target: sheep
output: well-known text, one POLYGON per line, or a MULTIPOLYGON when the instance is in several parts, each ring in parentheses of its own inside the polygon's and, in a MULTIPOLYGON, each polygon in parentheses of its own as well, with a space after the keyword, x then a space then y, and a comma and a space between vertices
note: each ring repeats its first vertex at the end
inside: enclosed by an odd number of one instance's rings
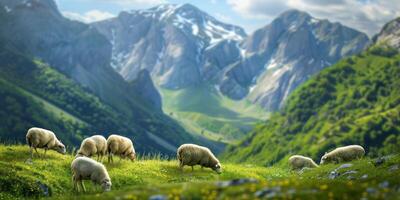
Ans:
POLYGON ((35 127, 31 127, 28 131, 26 135, 26 141, 30 148, 31 159, 32 157, 33 159, 33 153, 32 149, 34 149, 39 156, 40 157, 39 152, 38 154, 37 148, 44 148, 45 152, 44 153, 44 158, 48 149, 51 149, 56 151, 59 153, 64 154, 66 153, 66 149, 64 145, 58 140, 56 136, 52 131, 40 128, 35 127))
POLYGON ((348 145, 350 146, 340 147, 328 153, 324 153, 326 154, 321 158, 320 164, 333 163, 339 163, 343 161, 349 161, 362 158, 365 154, 365 151, 363 147, 358 145, 348 145))
POLYGON ((109 136, 107 140, 108 158, 108 163, 113 162, 113 155, 119 155, 121 159, 122 158, 129 158, 132 162, 133 160, 134 162, 136 153, 132 142, 129 138, 114 134, 109 136))
POLYGON ((99 135, 96 135, 92 136, 83 140, 79 149, 76 156, 83 156, 90 157, 96 154, 97 154, 97 161, 101 161, 103 160, 103 156, 106 154, 107 150, 107 141, 103 136, 99 135))
POLYGON ((86 193, 86 189, 84 185, 83 180, 90 180, 92 181, 94 185, 100 185, 103 191, 110 191, 111 189, 112 184, 107 170, 104 165, 90 158, 86 157, 76 157, 71 164, 72 178, 74 190, 77 190, 79 193, 80 191, 79 185, 83 190, 86 193))
POLYGON ((311 158, 299 155, 294 155, 290 157, 288 161, 289 161, 289 165, 290 165, 292 170, 297 170, 301 169, 305 167, 310 168, 314 168, 319 166, 311 159, 311 158))
POLYGON ((203 167, 211 168, 211 169, 219 174, 222 173, 222 169, 221 165, 219 161, 209 149, 205 147, 193 144, 182 144, 177 150, 177 157, 181 171, 183 171, 183 167, 186 165, 191 166, 193 172, 193 166, 196 165, 201 165, 201 166, 203 170, 203 167))

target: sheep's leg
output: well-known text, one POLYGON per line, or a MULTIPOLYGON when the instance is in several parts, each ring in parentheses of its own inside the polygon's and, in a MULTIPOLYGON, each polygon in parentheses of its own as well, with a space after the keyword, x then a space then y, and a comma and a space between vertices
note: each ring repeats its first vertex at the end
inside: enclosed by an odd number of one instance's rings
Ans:
POLYGON ((202 165, 201 168, 202 172, 204 169, 204 167, 202 165))
POLYGON ((36 147, 34 147, 34 149, 39 158, 40 158, 40 156, 39 152, 38 152, 36 147))
POLYGON ((46 157, 47 148, 44 149, 44 154, 43 158, 47 158, 46 157))
POLYGON ((192 170, 193 173, 194 170, 194 166, 191 166, 192 170))
POLYGON ((33 159, 33 147, 31 145, 30 148, 31 159, 33 159))
POLYGON ((85 193, 86 191, 86 189, 84 185, 83 180, 80 181, 81 188, 82 188, 85 193))

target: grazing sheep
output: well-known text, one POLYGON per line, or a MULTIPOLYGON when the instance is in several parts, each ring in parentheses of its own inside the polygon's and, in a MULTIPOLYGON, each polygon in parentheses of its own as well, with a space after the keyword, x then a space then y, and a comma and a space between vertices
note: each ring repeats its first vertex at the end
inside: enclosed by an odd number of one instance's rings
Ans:
POLYGON ((112 185, 111 180, 107 171, 107 170, 104 165, 90 158, 84 157, 78 157, 71 163, 72 178, 74 190, 80 191, 79 185, 83 190, 86 193, 86 189, 84 185, 83 180, 91 180, 96 186, 96 184, 101 185, 103 191, 110 191, 112 185))
POLYGON ((288 161, 289 161, 289 165, 290 165, 292 170, 297 170, 301 169, 305 167, 312 168, 318 167, 318 166, 311 158, 299 155, 294 155, 290 157, 288 161))
POLYGON ((363 147, 358 145, 348 145, 350 146, 340 147, 328 153, 324 153, 326 154, 321 158, 320 164, 333 163, 339 163, 343 161, 349 161, 362 158, 365 154, 365 151, 363 147))
POLYGON ((92 136, 83 140, 76 156, 83 156, 90 157, 96 154, 98 157, 97 156, 97 161, 102 161, 104 155, 106 154, 107 150, 107 141, 103 136, 99 135, 95 135, 93 136, 92 136))
POLYGON ((40 156, 37 150, 37 148, 44 148, 45 152, 44 153, 44 158, 48 149, 51 149, 56 151, 62 154, 66 154, 66 149, 64 145, 58 140, 56 136, 52 131, 40 128, 39 128, 34 127, 29 129, 26 135, 26 141, 30 148, 31 158, 33 158, 33 153, 32 149, 34 149, 39 156, 40 156))
POLYGON ((193 170, 193 166, 196 165, 201 165, 202 169, 204 167, 210 168, 219 174, 222 172, 221 165, 219 161, 209 149, 205 147, 193 144, 183 144, 178 148, 177 153, 177 158, 179 161, 179 166, 182 171, 185 164, 192 167, 192 172, 193 170))
POLYGON ((109 136, 107 140, 108 156, 108 163, 113 162, 113 155, 117 155, 121 158, 128 158, 132 161, 136 160, 135 159, 135 150, 132 142, 129 138, 114 134, 109 136))

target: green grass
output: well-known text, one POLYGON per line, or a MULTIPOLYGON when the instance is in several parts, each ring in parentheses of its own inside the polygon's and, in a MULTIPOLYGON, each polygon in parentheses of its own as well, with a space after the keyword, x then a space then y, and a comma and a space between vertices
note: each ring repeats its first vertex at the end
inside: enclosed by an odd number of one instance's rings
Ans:
POLYGON ((159 88, 161 92, 163 100, 163 107, 164 111, 181 123, 189 132, 204 136, 207 138, 228 143, 234 143, 243 138, 255 123, 268 119, 268 114, 263 109, 256 105, 252 104, 246 100, 236 101, 230 99, 218 93, 213 87, 206 85, 200 85, 178 90, 171 90, 159 88))
POLYGON ((91 181, 84 182, 89 192, 79 194, 73 191, 71 179, 70 165, 73 155, 63 155, 53 152, 48 152, 48 158, 44 159, 35 157, 31 163, 29 159, 29 151, 27 146, 8 146, 0 145, 0 199, 33 198, 39 198, 44 197, 38 183, 44 184, 49 188, 52 198, 59 199, 91 199, 95 197, 99 199, 146 199, 151 196, 159 194, 167 196, 171 199, 233 199, 255 199, 255 193, 265 188, 279 187, 280 191, 276 193, 276 197, 291 199, 319 199, 323 198, 338 199, 359 199, 364 196, 370 199, 395 199, 400 193, 400 169, 393 171, 387 170, 395 165, 400 165, 400 155, 393 156, 381 166, 375 167, 369 158, 352 162, 353 166, 345 170, 355 170, 359 171, 354 176, 355 180, 350 180, 345 177, 340 177, 334 180, 328 179, 328 173, 340 165, 327 165, 317 169, 307 170, 302 174, 288 170, 286 165, 274 167, 263 167, 246 164, 232 164, 222 161, 223 173, 219 175, 208 169, 201 170, 197 165, 192 173, 190 167, 185 168, 184 172, 180 171, 176 160, 161 160, 157 157, 139 157, 138 161, 132 162, 124 160, 109 164, 105 164, 109 172, 113 184, 111 193, 103 193, 97 188, 93 187, 91 181), (238 178, 254 178, 259 182, 227 187, 219 186, 219 182, 238 178), (378 186, 385 181, 389 183, 388 187, 378 186), (373 188, 376 193, 368 193, 366 188, 373 188), (359 178, 365 174, 369 176, 365 179, 359 178))

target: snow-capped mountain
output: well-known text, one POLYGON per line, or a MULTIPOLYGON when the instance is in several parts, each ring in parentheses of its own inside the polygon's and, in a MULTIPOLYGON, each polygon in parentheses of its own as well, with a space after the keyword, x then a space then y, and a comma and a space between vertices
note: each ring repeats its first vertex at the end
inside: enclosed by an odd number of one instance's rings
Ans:
POLYGON ((189 4, 179 5, 164 4, 150 9, 127 12, 122 12, 118 17, 93 24, 101 33, 107 37, 113 46, 113 51, 112 65, 125 79, 130 80, 135 78, 141 69, 147 69, 157 84, 164 88, 179 89, 202 83, 214 85, 221 93, 233 99, 239 99, 248 98, 252 101, 261 105, 268 110, 276 110, 283 105, 284 100, 297 86, 322 69, 334 63, 341 58, 361 51, 369 42, 368 37, 364 34, 340 24, 314 18, 308 14, 297 10, 291 10, 283 13, 268 25, 247 36, 242 28, 220 22, 208 14, 189 4))
POLYGON ((242 28, 220 22, 211 16, 203 12, 197 8, 189 4, 179 5, 166 4, 145 10, 140 10, 120 13, 118 17, 104 21, 92 24, 96 28, 109 39, 113 46, 112 66, 127 80, 133 80, 141 69, 146 69, 150 71, 153 77, 158 84, 165 87, 176 89, 200 83, 203 77, 201 67, 205 61, 204 52, 211 47, 221 42, 228 40, 238 42, 243 40, 247 36, 242 28))

